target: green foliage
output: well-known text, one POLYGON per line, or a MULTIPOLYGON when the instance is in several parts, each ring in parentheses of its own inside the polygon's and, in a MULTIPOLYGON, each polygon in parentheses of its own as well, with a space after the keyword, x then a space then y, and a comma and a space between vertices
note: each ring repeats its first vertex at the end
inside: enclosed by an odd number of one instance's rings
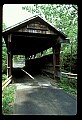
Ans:
POLYGON ((72 73, 77 73, 77 41, 73 41, 70 45, 66 45, 66 48, 64 45, 61 49, 62 52, 60 54, 61 62, 62 66, 61 67, 66 70, 69 71, 74 72, 72 73), (70 68, 71 66, 71 70, 70 68))
POLYGON ((61 87, 66 91, 74 95, 78 94, 77 93, 77 80, 72 78, 72 79, 67 78, 65 77, 61 77, 61 79, 59 83, 58 84, 59 87, 61 87))
POLYGON ((61 79, 61 83, 69 85, 70 87, 77 88, 77 80, 73 78, 69 78, 63 77, 61 79))
POLYGON ((73 95, 76 95, 77 94, 77 90, 76 89, 66 85, 67 84, 63 84, 61 83, 60 82, 59 87, 62 87, 64 90, 73 95))
MULTIPOLYGON (((2 73, 6 73, 7 65, 7 50, 5 42, 3 38, 2 39, 2 73)), ((3 30, 7 29, 6 28, 6 26, 4 22, 2 25, 3 30)))
POLYGON ((25 56, 23 55, 13 55, 13 62, 17 62, 24 58, 25 60, 25 56))
POLYGON ((6 73, 7 65, 7 50, 6 45, 4 39, 2 39, 2 73, 6 73))
POLYGON ((5 81, 7 79, 7 75, 6 74, 2 74, 2 81, 5 81))
MULTIPOLYGON (((43 51, 43 56, 54 53, 52 51, 52 47, 48 49, 43 51)), ((36 58, 42 57, 41 56, 41 52, 36 54, 36 58)))
POLYGON ((36 59, 37 58, 41 57, 41 53, 37 53, 36 55, 36 59))
POLYGON ((12 114, 13 112, 13 107, 14 97, 15 87, 11 86, 7 86, 4 90, 2 94, 2 114, 6 115, 7 114, 12 114))
POLYGON ((5 23, 2 24, 2 29, 5 30, 7 26, 6 27, 5 23))
POLYGON ((52 47, 44 51, 43 52, 44 55, 52 54, 53 53, 52 48, 52 47))

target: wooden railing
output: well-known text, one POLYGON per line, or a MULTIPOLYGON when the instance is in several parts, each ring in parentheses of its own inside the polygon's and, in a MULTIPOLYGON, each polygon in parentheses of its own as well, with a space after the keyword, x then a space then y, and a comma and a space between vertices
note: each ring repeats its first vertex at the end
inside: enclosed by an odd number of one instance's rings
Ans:
POLYGON ((3 82, 2 83, 2 92, 6 86, 10 84, 8 83, 10 83, 12 79, 12 74, 8 79, 3 82))
POLYGON ((69 73, 61 72, 61 76, 65 76, 69 78, 73 78, 77 79, 77 74, 69 73))
MULTIPOLYGON (((61 76, 64 76, 68 78, 72 78, 77 79, 77 74, 75 74, 68 72, 70 73, 61 72, 61 76)), ((49 73, 54 74, 54 71, 51 71, 46 69, 42 69, 42 71, 49 73)))

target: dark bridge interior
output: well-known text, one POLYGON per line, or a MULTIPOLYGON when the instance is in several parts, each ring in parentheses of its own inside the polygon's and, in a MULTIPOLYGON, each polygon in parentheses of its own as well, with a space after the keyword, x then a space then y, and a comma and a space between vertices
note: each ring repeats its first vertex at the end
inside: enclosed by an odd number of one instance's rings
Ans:
POLYGON ((24 55, 26 54, 28 56, 33 55, 49 48, 53 46, 53 44, 54 46, 56 42, 56 38, 59 37, 57 35, 53 35, 49 34, 48 35, 39 33, 25 33, 21 32, 23 33, 17 32, 19 33, 14 33, 12 36, 12 40, 11 44, 12 54, 14 55, 18 54, 16 55, 21 55, 19 54, 24 55))
MULTIPOLYGON (((35 55, 40 52, 42 52, 47 49, 53 46, 56 42, 56 40, 57 36, 53 35, 48 35, 36 33, 25 33, 27 34, 23 33, 22 34, 20 33, 15 33, 12 35, 11 50, 13 51, 11 51, 13 55, 27 55, 25 56, 28 57, 31 55, 35 55)), ((27 60, 27 57, 25 61, 25 66, 26 67, 22 68, 32 75, 41 73, 44 71, 42 70, 47 70, 48 73, 49 71, 54 74, 53 59, 53 54, 49 55, 43 56, 39 58, 35 58, 33 59, 27 60)), ((26 74, 21 71, 21 68, 15 69, 14 67, 12 70, 12 74, 16 75, 19 74, 19 75, 26 74)))
MULTIPOLYGON (((47 75, 45 74, 49 73, 53 76, 54 76, 54 72, 53 61, 53 54, 51 54, 49 55, 43 56, 39 58, 32 59, 28 60, 27 59, 24 67, 23 66, 23 71, 24 70, 29 73, 29 74, 33 76, 36 75, 40 74, 47 75)), ((21 70, 22 68, 12 68, 12 75, 16 76, 17 77, 24 77, 22 76, 26 74, 21 70)))

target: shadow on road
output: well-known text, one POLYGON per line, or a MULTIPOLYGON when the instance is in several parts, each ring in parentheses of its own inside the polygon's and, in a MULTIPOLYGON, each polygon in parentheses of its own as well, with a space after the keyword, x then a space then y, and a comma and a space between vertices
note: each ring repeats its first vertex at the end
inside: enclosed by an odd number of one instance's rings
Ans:
POLYGON ((60 89, 56 89, 49 86, 48 87, 44 86, 46 87, 42 87, 38 86, 40 87, 30 87, 27 89, 17 90, 16 93, 16 97, 14 107, 14 114, 20 114, 18 115, 22 114, 33 115, 39 115, 37 114, 44 115, 76 115, 77 111, 77 104, 76 100, 77 101, 75 97, 70 95, 64 91, 60 89))

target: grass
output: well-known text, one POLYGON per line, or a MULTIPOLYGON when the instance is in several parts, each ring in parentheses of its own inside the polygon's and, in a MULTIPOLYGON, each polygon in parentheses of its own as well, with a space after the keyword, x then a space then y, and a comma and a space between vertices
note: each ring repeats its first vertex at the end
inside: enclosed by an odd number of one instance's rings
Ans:
POLYGON ((9 114, 13 114, 13 107, 14 97, 15 87, 11 85, 7 86, 3 91, 2 96, 2 114, 6 115, 9 114))
POLYGON ((59 83, 58 81, 58 86, 62 88, 67 92, 73 95, 77 95, 77 80, 72 78, 70 79, 65 77, 61 77, 61 79, 59 83))
POLYGON ((42 74, 45 75, 51 78, 52 79, 51 83, 54 87, 54 85, 58 87, 65 89, 64 90, 72 95, 77 95, 77 79, 64 77, 63 75, 60 79, 61 80, 55 79, 54 81, 53 74, 52 75, 50 74, 46 75, 48 74, 42 74))
POLYGON ((6 80, 8 78, 6 74, 2 74, 2 82, 6 80))

